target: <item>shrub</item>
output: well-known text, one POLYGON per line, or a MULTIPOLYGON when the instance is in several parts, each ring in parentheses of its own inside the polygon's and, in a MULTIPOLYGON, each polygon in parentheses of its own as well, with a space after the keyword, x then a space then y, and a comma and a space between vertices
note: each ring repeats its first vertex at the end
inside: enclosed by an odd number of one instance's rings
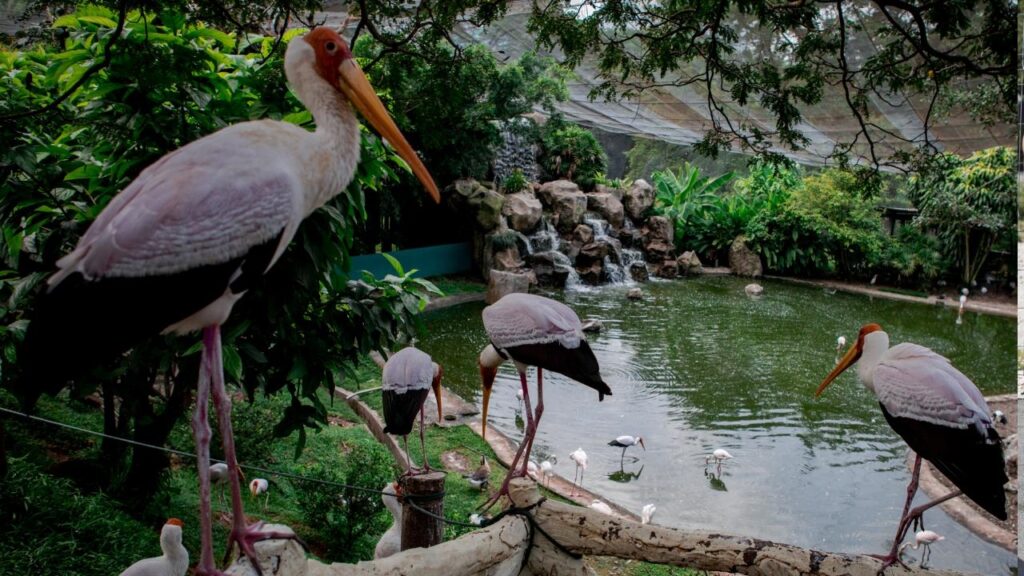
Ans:
POLYGON ((530 184, 526 179, 521 170, 515 169, 504 181, 502 184, 502 188, 505 193, 514 193, 529 188, 530 184))
POLYGON ((326 550, 326 560, 341 562, 352 562, 372 559, 376 542, 391 523, 391 517, 384 507, 379 491, 396 476, 393 462, 387 450, 372 440, 350 444, 348 453, 332 462, 319 462, 303 471, 304 475, 320 480, 347 485, 341 488, 307 481, 297 496, 305 521, 319 532, 326 550))
POLYGON ((551 118, 541 131, 541 165, 550 179, 566 178, 573 181, 585 189, 592 189, 598 178, 607 170, 607 156, 594 134, 579 125, 556 118, 551 118))
POLYGON ((921 288, 928 288, 949 269, 949 262, 941 254, 941 244, 936 237, 923 232, 917 226, 902 226, 894 237, 887 239, 877 260, 869 264, 889 281, 901 285, 909 285, 921 288))
POLYGON ((698 167, 685 161, 683 166, 675 173, 671 169, 655 172, 652 176, 656 195, 654 210, 673 222, 675 244, 680 249, 695 248, 704 255, 708 238, 713 234, 710 230, 725 222, 723 217, 716 220, 716 214, 727 218, 728 214, 723 207, 723 199, 716 193, 735 176, 730 172, 712 179, 701 175, 698 167))

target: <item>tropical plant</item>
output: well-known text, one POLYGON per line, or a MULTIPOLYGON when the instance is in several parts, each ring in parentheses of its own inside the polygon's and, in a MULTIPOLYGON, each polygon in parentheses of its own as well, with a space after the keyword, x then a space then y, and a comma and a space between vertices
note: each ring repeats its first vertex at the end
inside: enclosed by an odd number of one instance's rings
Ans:
MULTIPOLYGON (((225 125, 262 116, 309 125, 310 116, 284 87, 280 46, 270 37, 232 35, 187 21, 179 12, 129 12, 109 63, 91 76, 51 113, 0 123, 4 146, 0 151, 0 297, 7 304, 0 309, 0 380, 8 387, 19 377, 17 350, 43 279, 112 197, 147 165, 166 152, 225 125)), ((350 188, 307 219, 279 264, 239 304, 224 330, 224 360, 227 379, 244 385, 249 393, 288 390, 293 399, 276 431, 282 434, 298 431, 301 448, 306 428, 323 421, 324 411, 314 392, 342 380, 362 353, 387 349, 406 336, 433 286, 408 274, 353 280, 345 272, 355 224, 363 218, 364 192, 376 190, 406 168, 378 138, 364 132, 361 164, 350 188)), ((139 345, 123 360, 76 380, 73 392, 77 397, 102 388, 108 433, 160 445, 185 411, 197 369, 197 337, 154 337, 139 345), (166 379, 171 394, 155 395, 154 383, 166 379)), ((0 52, 0 115, 47 102, 73 85, 103 57, 118 15, 102 7, 82 7, 54 22, 63 33, 59 45, 41 45, 30 51, 0 52)), ((121 471, 122 487, 143 498, 154 490, 166 457, 156 451, 127 452, 121 443, 106 441, 101 454, 110 468, 121 471)))
POLYGON ((529 183, 521 170, 515 169, 504 181, 502 184, 502 188, 505 193, 514 193, 529 188, 529 183))
POLYGON ((925 163, 909 181, 908 194, 919 211, 919 224, 934 230, 942 246, 943 253, 948 255, 956 266, 960 280, 966 284, 974 281, 986 262, 987 257, 994 248, 1012 249, 1015 238, 1016 210, 1016 194, 1014 174, 1015 154, 1007 147, 995 147, 977 152, 965 159, 947 153, 935 156, 925 163))
POLYGON ((577 124, 556 117, 548 120, 541 131, 541 166, 551 179, 564 178, 575 182, 584 189, 591 189, 597 182, 598 177, 607 170, 607 156, 593 133, 577 124))
POLYGON ((656 172, 652 175, 655 191, 654 211, 673 222, 675 243, 679 248, 686 248, 693 239, 705 236, 706 229, 712 221, 711 213, 719 210, 722 200, 716 193, 734 177, 734 173, 729 172, 713 178, 701 176, 699 168, 685 161, 683 166, 676 173, 670 169, 656 172))

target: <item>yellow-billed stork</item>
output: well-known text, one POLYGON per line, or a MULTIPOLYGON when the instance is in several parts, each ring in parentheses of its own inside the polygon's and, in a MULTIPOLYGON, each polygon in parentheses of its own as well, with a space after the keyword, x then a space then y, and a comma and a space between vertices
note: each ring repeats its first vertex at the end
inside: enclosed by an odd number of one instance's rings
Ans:
POLYGON ((622 453, 620 457, 620 463, 624 456, 626 449, 638 444, 646 451, 645 443, 641 436, 622 435, 607 443, 610 446, 622 448, 622 453))
POLYGON ((160 537, 160 546, 163 554, 158 557, 144 559, 136 562, 120 573, 120 576, 184 576, 188 570, 189 562, 189 553, 182 543, 182 521, 176 518, 170 518, 163 526, 160 537))
POLYGON ((398 482, 387 483, 382 492, 382 500, 385 506, 392 515, 393 521, 391 525, 381 537, 375 548, 374 559, 377 560, 389 557, 401 551, 401 538, 403 519, 403 507, 400 501, 401 488, 398 482))
POLYGON ((158 333, 203 331, 203 349, 193 427, 199 455, 200 503, 202 549, 197 574, 216 574, 212 553, 209 494, 209 427, 206 413, 211 389, 219 421, 232 490, 233 525, 229 538, 228 553, 235 543, 256 564, 252 543, 273 536, 245 523, 230 417, 230 399, 224 389, 220 331, 234 304, 279 259, 305 217, 346 188, 354 175, 360 152, 360 132, 353 105, 407 162, 435 201, 440 200, 436 185, 379 100, 343 39, 328 28, 318 28, 289 42, 284 59, 286 76, 300 101, 309 109, 318 127, 313 133, 291 123, 263 120, 234 124, 171 152, 148 167, 101 212, 71 253, 59 260, 27 334, 22 357, 27 369, 18 391, 28 410, 42 392, 56 392, 84 366, 115 357, 143 338, 158 333), (105 326, 103 337, 97 337, 96 326, 105 326))
MULTIPOLYGON (((382 376, 383 411, 386 425, 383 432, 403 436, 407 460, 412 465, 408 449, 407 438, 419 413, 420 435, 423 464, 426 471, 430 470, 425 449, 423 405, 432 388, 437 406, 438 423, 442 421, 442 404, 440 386, 443 370, 428 354, 409 345, 394 354, 385 363, 382 376)), ((413 472, 411 467, 406 473, 413 472)))
POLYGON ((890 553, 882 557, 886 567, 898 561, 898 548, 913 520, 916 524, 926 509, 963 494, 997 518, 1006 520, 1004 484, 1008 481, 1000 438, 993 425, 990 409, 977 387, 945 358, 927 348, 911 343, 902 343, 890 348, 888 335, 878 324, 872 323, 861 328, 856 342, 817 388, 816 398, 845 370, 859 360, 858 375, 863 385, 876 395, 886 420, 917 454, 900 522, 890 553), (957 487, 956 491, 911 510, 910 506, 917 489, 922 457, 930 462, 957 487))
POLYGON ((483 310, 483 323, 490 342, 479 355, 479 367, 483 388, 482 433, 486 437, 488 403, 499 365, 508 359, 513 361, 519 374, 527 424, 523 441, 511 464, 509 473, 498 495, 507 494, 510 478, 525 476, 535 434, 544 409, 543 400, 542 372, 546 369, 562 374, 596 390, 600 400, 613 393, 601 377, 597 360, 585 339, 580 319, 574 311, 564 304, 542 296, 511 292, 483 310), (527 366, 537 367, 537 403, 535 411, 531 413, 531 405, 526 376, 527 366), (516 467, 521 458, 521 469, 516 467))

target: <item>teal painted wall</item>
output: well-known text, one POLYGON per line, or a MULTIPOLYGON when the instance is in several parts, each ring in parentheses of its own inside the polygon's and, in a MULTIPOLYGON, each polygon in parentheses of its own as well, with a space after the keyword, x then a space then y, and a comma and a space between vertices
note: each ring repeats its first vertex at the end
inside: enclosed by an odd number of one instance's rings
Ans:
MULTIPOLYGON (((471 269, 473 261, 471 243, 465 242, 395 251, 388 254, 398 259, 405 271, 416 269, 415 277, 426 278, 464 272, 471 269)), ((393 267, 380 253, 355 256, 351 258, 350 276, 358 277, 359 271, 366 270, 379 278, 395 272, 393 267)))

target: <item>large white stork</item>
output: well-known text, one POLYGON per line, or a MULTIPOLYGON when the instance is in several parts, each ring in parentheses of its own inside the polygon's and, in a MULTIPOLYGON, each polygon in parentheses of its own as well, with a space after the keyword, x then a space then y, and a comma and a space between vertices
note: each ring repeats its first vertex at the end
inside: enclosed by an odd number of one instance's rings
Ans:
POLYGON ((498 495, 507 494, 510 478, 527 475, 527 464, 538 424, 543 412, 542 371, 546 369, 562 374, 596 390, 600 400, 613 393, 600 375, 597 359, 584 338, 581 321, 573 310, 564 304, 542 296, 512 292, 486 308, 482 312, 484 327, 491 342, 480 353, 479 366, 483 388, 482 431, 486 437, 487 414, 489 399, 498 368, 506 360, 513 360, 520 377, 527 423, 523 441, 513 460, 508 474, 498 495), (528 365, 537 367, 537 408, 532 413, 526 374, 528 365), (515 468, 521 457, 521 469, 515 468))
POLYGON ((386 362, 383 370, 382 381, 383 411, 386 425, 383 432, 403 436, 407 460, 411 465, 412 461, 408 451, 407 436, 411 431, 418 413, 420 417, 420 434, 422 457, 425 470, 430 470, 425 449, 423 405, 432 387, 437 405, 438 421, 442 421, 442 404, 440 386, 443 371, 439 365, 433 362, 430 355, 409 345, 394 354, 386 362))
POLYGON ((119 576, 184 576, 188 570, 189 562, 189 553, 182 543, 182 534, 183 522, 175 517, 167 520, 161 531, 160 540, 160 546, 163 553, 161 556, 139 560, 121 572, 119 576))
POLYGON ((858 375, 862 383, 877 397, 883 414, 890 425, 907 443, 916 455, 912 476, 897 533, 889 554, 882 557, 886 567, 898 561, 898 548, 912 522, 917 522, 926 509, 960 495, 965 495, 998 519, 1006 519, 1004 484, 1008 481, 999 435, 993 426, 990 409, 977 387, 945 358, 927 348, 911 343, 902 343, 890 348, 888 336, 877 323, 862 327, 855 343, 816 390, 816 397, 842 372, 859 360, 858 375), (910 511, 910 506, 917 489, 922 458, 927 459, 959 489, 910 511))
POLYGON ((436 202, 439 198, 436 185, 381 103, 341 37, 329 29, 319 28, 289 42, 284 61, 288 82, 316 120, 315 133, 289 123, 263 120, 232 125, 166 155, 147 168, 102 211, 71 253, 60 259, 26 337, 23 359, 27 369, 19 390, 28 409, 43 391, 55 392, 86 365, 114 358, 146 336, 159 333, 203 331, 203 349, 193 425, 199 457, 202 549, 197 574, 217 574, 212 556, 209 492, 209 427, 206 413, 211 389, 219 421, 232 490, 233 521, 228 550, 236 543, 245 554, 254 559, 253 542, 269 537, 256 525, 246 526, 230 419, 230 401, 223 382, 220 330, 236 301, 279 259, 305 217, 346 188, 359 161, 360 133, 354 107, 380 132, 412 168, 436 202), (103 337, 97 337, 97 326, 103 326, 103 337))

